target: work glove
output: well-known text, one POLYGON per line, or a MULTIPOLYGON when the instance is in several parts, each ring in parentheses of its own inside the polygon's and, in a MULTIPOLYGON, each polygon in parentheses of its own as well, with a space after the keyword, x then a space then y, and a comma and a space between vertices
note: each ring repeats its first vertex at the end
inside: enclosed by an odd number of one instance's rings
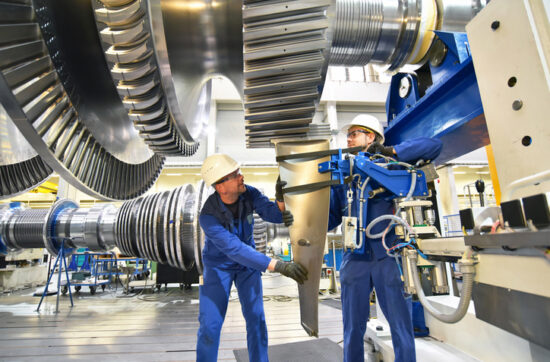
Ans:
POLYGON ((280 177, 279 175, 275 186, 275 197, 276 201, 283 202, 284 202, 283 191, 283 187, 287 184, 286 181, 281 181, 280 177))
POLYGON ((291 262, 286 262, 278 260, 274 267, 274 271, 279 273, 287 277, 294 279, 297 283, 302 284, 307 280, 307 276, 308 272, 304 267, 297 263, 291 262))
POLYGON ((384 156, 391 157, 395 157, 394 150, 392 146, 385 146, 378 142, 374 142, 368 147, 367 152, 371 154, 380 154, 384 156))
POLYGON ((282 212, 282 216, 283 222, 286 227, 288 227, 292 225, 294 219, 292 213, 288 210, 286 210, 282 212))

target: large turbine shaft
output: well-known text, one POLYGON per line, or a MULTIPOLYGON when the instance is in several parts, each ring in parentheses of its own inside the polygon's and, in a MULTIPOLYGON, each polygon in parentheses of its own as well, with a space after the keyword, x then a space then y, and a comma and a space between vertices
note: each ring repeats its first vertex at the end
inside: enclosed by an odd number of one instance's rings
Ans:
POLYGON ((126 202, 118 209, 110 204, 101 204, 89 209, 81 209, 70 200, 59 200, 49 209, 28 209, 16 203, 0 206, 0 253, 29 248, 47 248, 51 255, 58 255, 63 241, 68 255, 77 247, 87 248, 93 251, 106 251, 117 247, 123 254, 135 256, 170 265, 187 271, 197 263, 197 269, 201 270, 202 231, 196 224, 202 201, 205 200, 203 183, 201 182, 199 195, 195 193, 193 186, 188 184, 169 191, 153 194, 126 202))

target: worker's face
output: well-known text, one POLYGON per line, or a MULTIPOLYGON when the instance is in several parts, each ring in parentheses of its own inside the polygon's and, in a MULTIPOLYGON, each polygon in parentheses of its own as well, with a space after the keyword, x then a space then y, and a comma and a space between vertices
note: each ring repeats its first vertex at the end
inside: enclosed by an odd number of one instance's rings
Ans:
POLYGON ((375 134, 366 130, 362 127, 358 126, 353 126, 348 129, 347 136, 347 144, 348 148, 360 146, 362 147, 362 151, 365 152, 370 145, 374 142, 375 138, 375 134))
POLYGON ((246 190, 244 183, 244 178, 239 168, 237 170, 226 176, 222 180, 216 184, 216 189, 219 193, 223 194, 232 195, 239 195, 245 192, 246 190))

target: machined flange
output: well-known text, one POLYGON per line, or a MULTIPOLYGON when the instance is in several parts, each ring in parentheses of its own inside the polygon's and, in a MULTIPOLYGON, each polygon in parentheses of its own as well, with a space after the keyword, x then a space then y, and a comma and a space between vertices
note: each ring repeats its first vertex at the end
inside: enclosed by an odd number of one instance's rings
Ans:
POLYGON ((58 217, 63 210, 77 208, 80 206, 71 200, 65 199, 61 199, 56 201, 48 211, 44 219, 44 223, 42 228, 42 232, 44 244, 51 255, 57 256, 64 241, 66 242, 65 247, 65 255, 70 255, 76 250, 70 239, 65 240, 57 237, 56 225, 58 217))

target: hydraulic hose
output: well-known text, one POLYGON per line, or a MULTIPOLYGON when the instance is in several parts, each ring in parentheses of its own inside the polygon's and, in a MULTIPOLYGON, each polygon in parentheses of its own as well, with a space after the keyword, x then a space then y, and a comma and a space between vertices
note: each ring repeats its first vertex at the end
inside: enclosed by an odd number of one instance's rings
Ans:
POLYGON ((408 201, 412 196, 415 190, 416 184, 416 170, 412 169, 414 170, 411 170, 411 183, 409 191, 406 196, 405 201, 408 201))
MULTIPOLYGON (((370 230, 379 222, 383 220, 390 219, 399 223, 403 225, 408 229, 409 233, 412 233, 412 230, 408 224, 402 219, 396 216, 392 215, 383 215, 373 220, 367 227, 366 233, 369 238, 381 238, 385 232, 383 231, 377 234, 370 234, 370 230), (384 216, 394 216, 391 218, 384 216)), ((411 184, 408 192, 406 196, 405 201, 409 200, 412 196, 415 190, 416 184, 416 170, 412 170, 411 175, 411 184)), ((399 213, 400 209, 398 209, 396 213, 397 214, 399 213)))
POLYGON ((475 275, 474 262, 472 259, 468 259, 459 263, 461 272, 463 273, 463 284, 459 304, 457 308, 451 314, 446 314, 436 309, 426 297, 423 291, 417 270, 417 250, 408 250, 407 260, 412 271, 413 283, 422 306, 435 318, 445 323, 455 323, 461 320, 467 312, 470 302, 472 291, 474 276, 475 275))
POLYGON ((364 198, 364 192, 370 180, 369 176, 361 186, 360 200, 359 209, 359 227, 360 231, 359 236, 360 234, 359 242, 356 246, 357 249, 361 248, 363 244, 364 239, 363 230, 363 207, 365 199, 364 198))
POLYGON ((384 232, 382 232, 378 234, 371 234, 370 232, 373 227, 378 223, 385 220, 391 220, 396 222, 404 226, 409 234, 413 234, 413 231, 406 221, 401 218, 395 215, 387 214, 386 215, 382 215, 378 217, 371 221, 371 222, 367 227, 366 232, 365 230, 366 234, 369 238, 379 238, 383 236, 384 232))

